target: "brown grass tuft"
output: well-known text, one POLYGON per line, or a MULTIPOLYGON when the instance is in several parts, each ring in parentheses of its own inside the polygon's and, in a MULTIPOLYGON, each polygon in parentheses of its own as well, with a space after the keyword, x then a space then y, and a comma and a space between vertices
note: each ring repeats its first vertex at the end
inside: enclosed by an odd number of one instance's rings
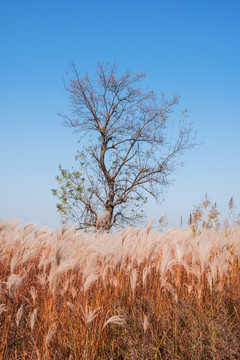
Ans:
MULTIPOLYGON (((194 231, 192 226, 180 229, 173 228, 165 231, 151 230, 151 225, 144 229, 138 228, 131 228, 111 234, 103 233, 83 233, 65 226, 61 229, 53 230, 42 229, 30 224, 21 229, 16 221, 0 223, 0 359, 14 360, 19 359, 101 359, 108 360, 135 359, 139 360, 160 359, 239 360, 240 353, 240 227, 228 227, 220 230, 205 221, 203 228, 196 227, 194 231)), ((211 222, 217 215, 214 208, 210 208, 211 222)), ((195 221, 201 221, 196 210, 195 221)), ((210 205, 206 200, 202 211, 210 205)), ((231 203, 229 212, 234 207, 231 203)))

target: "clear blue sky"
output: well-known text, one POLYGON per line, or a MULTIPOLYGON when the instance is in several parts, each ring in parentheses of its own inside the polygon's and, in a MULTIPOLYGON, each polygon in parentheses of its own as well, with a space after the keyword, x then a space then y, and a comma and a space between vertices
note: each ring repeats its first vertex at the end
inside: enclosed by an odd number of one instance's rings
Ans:
POLYGON ((78 147, 76 135, 69 129, 60 126, 60 120, 57 116, 57 111, 67 111, 67 98, 63 88, 62 76, 70 69, 70 62, 74 61, 82 72, 94 73, 95 62, 116 62, 121 70, 128 67, 133 71, 146 70, 149 75, 145 83, 158 93, 165 91, 182 94, 181 107, 188 108, 189 116, 198 132, 198 141, 205 144, 190 151, 184 158, 185 166, 175 174, 175 183, 165 195, 165 202, 160 206, 151 201, 146 207, 148 219, 167 214, 171 225, 179 225, 180 215, 186 221, 194 204, 198 203, 207 191, 211 199, 217 202, 222 213, 226 212, 229 199, 233 194, 240 211, 240 69, 240 2, 231 0, 174 1, 148 0, 95 1, 67 0, 15 1, 9 0, 0 3, 0 172, 0 219, 21 219, 22 224, 31 221, 57 228, 61 223, 55 207, 56 200, 51 193, 51 188, 55 187, 59 163, 69 169, 74 163, 74 156, 78 147))

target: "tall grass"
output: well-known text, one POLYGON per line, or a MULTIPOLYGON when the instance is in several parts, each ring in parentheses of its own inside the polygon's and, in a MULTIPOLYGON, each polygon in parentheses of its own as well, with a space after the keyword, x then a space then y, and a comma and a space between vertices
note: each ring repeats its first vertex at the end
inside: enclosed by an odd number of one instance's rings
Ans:
POLYGON ((164 232, 151 229, 151 224, 145 228, 130 228, 110 234, 104 233, 83 233, 64 226, 60 229, 50 230, 28 224, 21 229, 16 221, 0 222, 0 359, 145 359, 240 359, 240 227, 228 227, 217 231, 213 228, 205 226, 203 230, 196 231, 196 224, 180 229, 172 228, 164 232))

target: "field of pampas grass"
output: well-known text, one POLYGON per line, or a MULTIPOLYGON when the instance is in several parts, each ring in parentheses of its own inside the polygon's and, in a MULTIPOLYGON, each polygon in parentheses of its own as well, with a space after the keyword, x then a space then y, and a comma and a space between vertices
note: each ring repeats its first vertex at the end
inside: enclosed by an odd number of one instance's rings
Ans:
POLYGON ((220 231, 205 229, 196 233, 191 226, 181 229, 173 228, 163 232, 151 229, 151 224, 145 228, 129 228, 111 234, 103 233, 85 233, 64 226, 60 229, 50 230, 29 224, 21 228, 16 221, 0 222, 0 359, 87 359, 129 359, 145 360, 152 359, 208 359, 240 359, 240 227, 227 228, 220 231))

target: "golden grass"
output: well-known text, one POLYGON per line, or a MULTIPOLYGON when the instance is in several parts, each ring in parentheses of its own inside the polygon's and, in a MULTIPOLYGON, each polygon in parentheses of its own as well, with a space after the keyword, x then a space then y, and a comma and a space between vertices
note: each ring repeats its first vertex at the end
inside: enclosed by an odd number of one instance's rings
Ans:
POLYGON ((117 359, 240 359, 240 227, 218 231, 206 229, 197 233, 192 231, 192 227, 180 229, 173 228, 164 232, 152 230, 150 225, 146 228, 130 228, 110 234, 102 233, 83 233, 64 226, 57 230, 47 230, 28 223, 22 230, 16 222, 0 222, 0 359, 117 359))

